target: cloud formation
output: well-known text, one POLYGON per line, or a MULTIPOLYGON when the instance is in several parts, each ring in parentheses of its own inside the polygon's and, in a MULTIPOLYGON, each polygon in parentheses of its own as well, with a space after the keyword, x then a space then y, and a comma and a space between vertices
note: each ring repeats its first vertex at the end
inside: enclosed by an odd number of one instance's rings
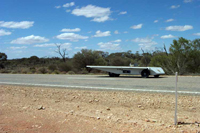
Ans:
POLYGON ((76 47, 73 49, 87 49, 87 46, 83 46, 81 47, 76 47))
POLYGON ((175 9, 180 7, 180 5, 173 5, 169 8, 174 9, 175 9))
POLYGON ((69 2, 71 3, 67 3, 62 6, 64 7, 71 7, 75 5, 75 3, 73 2, 69 2))
POLYGON ((174 36, 170 34, 168 35, 164 35, 159 38, 165 39, 172 38, 176 38, 176 36, 174 36))
POLYGON ((184 31, 193 29, 193 26, 189 25, 185 25, 183 26, 169 26, 165 28, 165 30, 174 31, 184 31))
POLYGON ((80 28, 76 28, 74 29, 62 29, 61 32, 78 32, 82 30, 80 28))
POLYGON ((11 41, 11 44, 29 44, 40 43, 47 42, 50 40, 48 39, 47 39, 44 37, 37 36, 31 35, 30 36, 18 38, 18 39, 11 41))
POLYGON ((108 31, 102 32, 99 30, 95 32, 97 33, 92 37, 104 37, 112 35, 110 33, 112 32, 108 31))
POLYGON ((114 41, 111 42, 115 42, 119 43, 123 40, 120 39, 118 39, 114 41))
POLYGON ((169 19, 164 22, 171 22, 175 20, 173 19, 169 19))
POLYGON ((136 29, 141 29, 143 25, 144 24, 137 24, 139 25, 134 25, 129 28, 136 29))
POLYGON ((200 36, 200 33, 195 33, 192 35, 199 36, 200 36))
POLYGON ((110 8, 105 8, 92 5, 87 5, 87 6, 80 8, 74 9, 72 12, 73 15, 79 16, 83 16, 87 18, 94 18, 90 21, 100 22, 104 22, 110 20, 110 17, 109 17, 111 13, 110 8))
POLYGON ((99 45, 101 50, 120 50, 121 48, 120 49, 120 44, 115 44, 111 42, 107 42, 105 43, 101 42, 96 45, 99 45))
POLYGON ((158 21, 159 20, 155 20, 154 23, 157 23, 158 21))
POLYGON ((6 31, 2 29, 0 29, 0 36, 11 35, 12 33, 8 31, 6 31))
POLYGON ((118 30, 116 30, 115 29, 114 34, 119 34, 118 30))
POLYGON ((24 46, 21 46, 23 47, 10 47, 10 49, 15 50, 26 49, 28 47, 24 46))
POLYGON ((127 14, 127 11, 122 11, 124 12, 121 12, 117 15, 122 15, 127 14))
POLYGON ((156 43, 158 42, 153 41, 154 37, 153 35, 150 39, 149 37, 143 38, 136 38, 131 41, 135 42, 138 43, 138 44, 140 47, 141 48, 144 50, 151 50, 155 48, 154 45, 158 44, 156 43))
POLYGON ((67 40, 75 42, 80 40, 81 39, 88 39, 88 36, 83 36, 78 34, 72 33, 63 33, 61 34, 56 36, 56 38, 63 40, 67 40))
POLYGON ((0 21, 0 27, 9 28, 17 29, 15 28, 22 29, 27 29, 33 26, 34 22, 32 21, 25 21, 17 22, 11 21, 7 22, 3 21, 0 21))

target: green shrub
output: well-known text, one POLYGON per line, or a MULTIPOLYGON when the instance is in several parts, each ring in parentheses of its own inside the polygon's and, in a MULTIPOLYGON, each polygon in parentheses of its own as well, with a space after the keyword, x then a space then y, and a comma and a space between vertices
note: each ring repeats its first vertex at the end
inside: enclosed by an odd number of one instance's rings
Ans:
POLYGON ((52 64, 48 66, 48 69, 51 71, 55 71, 57 68, 58 67, 54 64, 52 64))
POLYGON ((59 74, 61 73, 57 70, 56 70, 51 73, 53 74, 59 74))
POLYGON ((25 69, 24 69, 20 72, 23 74, 27 74, 29 72, 25 69))
POLYGON ((85 67, 83 70, 82 68, 81 74, 88 74, 88 72, 85 67))
POLYGON ((19 73, 15 70, 11 71, 12 74, 15 74, 19 73))
POLYGON ((3 70, 0 70, 0 73, 10 73, 10 71, 5 69, 1 69, 3 70))
POLYGON ((67 63, 62 63, 58 65, 58 67, 59 71, 63 72, 67 72, 71 70, 72 66, 71 68, 71 64, 67 63))
POLYGON ((40 71, 38 72, 43 74, 47 73, 47 72, 46 68, 42 67, 41 69, 40 67, 38 71, 40 71))
POLYGON ((36 71, 35 67, 30 67, 30 71, 31 73, 35 73, 36 71))
POLYGON ((75 72, 73 71, 68 71, 68 74, 75 74, 75 72))

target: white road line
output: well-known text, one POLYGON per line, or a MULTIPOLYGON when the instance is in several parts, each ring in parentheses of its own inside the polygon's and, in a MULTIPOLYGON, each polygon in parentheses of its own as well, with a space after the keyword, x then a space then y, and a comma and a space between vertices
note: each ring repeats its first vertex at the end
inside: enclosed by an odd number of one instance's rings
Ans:
MULTIPOLYGON (((52 87, 72 88, 76 88, 87 89, 95 89, 110 90, 122 90, 131 91, 146 92, 151 92, 166 93, 175 93, 175 91, 163 90, 155 90, 143 89, 139 89, 123 88, 117 88, 101 87, 97 87, 81 86, 77 86, 63 85, 59 85, 43 84, 39 84, 23 83, 7 82, 0 82, 0 84, 15 85, 21 85, 36 86, 52 87)), ((200 95, 200 92, 184 91, 178 91, 178 93, 187 94, 196 94, 200 95)))
POLYGON ((67 77, 67 79, 80 79, 87 80, 85 79, 89 80, 87 79, 94 80, 117 80, 114 78, 95 78, 97 77, 91 78, 87 78, 81 77, 83 78, 79 77, 67 77))

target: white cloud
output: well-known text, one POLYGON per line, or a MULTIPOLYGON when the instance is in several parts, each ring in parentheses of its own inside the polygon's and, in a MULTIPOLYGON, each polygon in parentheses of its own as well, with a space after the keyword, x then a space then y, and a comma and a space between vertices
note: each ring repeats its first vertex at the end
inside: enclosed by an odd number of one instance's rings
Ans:
POLYGON ((126 31, 124 31, 124 33, 129 33, 126 31))
MULTIPOLYGON (((53 47, 57 45, 55 44, 61 44, 59 43, 47 43, 45 44, 38 44, 33 46, 36 47, 53 47)), ((64 46, 68 46, 72 44, 70 43, 63 43, 60 45, 64 46)))
POLYGON ((117 40, 111 42, 118 42, 118 43, 122 41, 121 39, 117 39, 117 40))
POLYGON ((44 44, 38 44, 33 46, 36 47, 51 47, 56 45, 53 43, 46 44, 48 43, 44 44))
POLYGON ((119 15, 122 15, 127 14, 127 11, 122 11, 124 12, 120 12, 119 15))
POLYGON ((90 21, 100 22, 104 22, 108 20, 110 20, 109 16, 111 13, 110 8, 105 8, 92 5, 87 5, 87 6, 80 8, 75 9, 72 11, 72 15, 73 14, 77 16, 84 16, 88 18, 94 18, 90 21))
POLYGON ((164 22, 171 22, 175 20, 173 19, 169 19, 164 22))
POLYGON ((133 42, 142 43, 151 43, 152 42, 152 38, 145 37, 147 38, 136 38, 132 40, 133 42))
POLYGON ((84 47, 75 47, 75 49, 87 49, 87 46, 82 46, 84 47))
POLYGON ((176 38, 176 36, 174 36, 170 34, 168 35, 164 35, 159 38, 165 39, 172 38, 176 38))
POLYGON ((193 26, 189 25, 186 25, 182 26, 169 26, 165 28, 166 30, 173 31, 184 31, 188 30, 193 29, 193 26))
POLYGON ((30 36, 18 38, 18 39, 11 41, 11 44, 29 44, 40 43, 47 42, 50 40, 48 39, 47 39, 44 37, 37 36, 31 35, 30 36))
POLYGON ((69 2, 71 3, 67 3, 62 6, 64 7, 71 7, 75 5, 75 3, 73 2, 69 2))
POLYGON ((119 34, 118 30, 116 30, 115 29, 114 34, 119 34))
POLYGON ((21 46, 23 47, 10 47, 10 49, 15 50, 26 49, 28 47, 24 46, 21 46))
POLYGON ((174 9, 175 9, 180 7, 180 5, 173 5, 169 8, 174 9))
POLYGON ((0 29, 0 36, 11 35, 11 32, 3 30, 4 29, 0 29))
POLYGON ((185 0, 182 2, 187 3, 189 3, 193 1, 191 0, 185 0))
POLYGON ((79 41, 81 39, 88 39, 88 36, 82 36, 78 34, 72 33, 63 33, 61 34, 56 36, 56 38, 63 40, 77 41, 79 41))
POLYGON ((154 23, 157 23, 158 21, 159 20, 155 20, 154 23))
POLYGON ((59 9, 60 8, 62 7, 60 6, 55 6, 55 8, 59 9))
POLYGON ((72 10, 69 9, 67 10, 66 11, 66 12, 70 12, 72 10))
POLYGON ((110 31, 101 32, 100 30, 96 31, 96 34, 93 36, 96 37, 101 37, 110 36, 110 34, 111 36, 110 31))
POLYGON ((80 28, 76 28, 74 29, 62 29, 61 32, 78 32, 82 30, 80 28))
POLYGON ((131 41, 135 42, 140 44, 138 44, 140 47, 141 48, 144 50, 152 50, 156 47, 153 46, 157 44, 157 42, 153 41, 154 37, 153 35, 150 39, 149 37, 143 38, 136 38, 131 41))
POLYGON ((32 21, 26 21, 16 22, 12 21, 8 22, 0 21, 0 27, 9 28, 14 28, 27 29, 33 26, 34 22, 32 21))
POLYGON ((134 25, 129 28, 136 29, 141 29, 143 24, 137 24, 139 25, 134 25))
POLYGON ((200 36, 200 33, 195 33, 192 35, 199 36, 200 36))
POLYGON ((99 45, 101 50, 120 50, 121 48, 120 49, 120 44, 115 44, 111 42, 107 42, 105 43, 101 42, 97 44, 99 45))

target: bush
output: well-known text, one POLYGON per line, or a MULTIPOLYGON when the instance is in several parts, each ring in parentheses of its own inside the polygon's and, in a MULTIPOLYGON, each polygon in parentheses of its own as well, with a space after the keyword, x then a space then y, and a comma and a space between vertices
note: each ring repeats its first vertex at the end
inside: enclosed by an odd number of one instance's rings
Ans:
POLYGON ((81 74, 88 74, 88 72, 85 67, 83 70, 82 68, 81 74))
POLYGON ((73 71, 68 71, 68 74, 75 74, 75 72, 73 71))
POLYGON ((39 72, 43 74, 47 73, 47 70, 43 67, 41 68, 39 68, 39 72))
POLYGON ((48 69, 51 71, 55 71, 57 68, 57 66, 53 64, 52 64, 48 66, 48 69))
POLYGON ((35 73, 36 71, 35 67, 30 67, 30 71, 31 73, 35 73))
POLYGON ((61 73, 57 70, 56 70, 51 73, 53 74, 59 74, 61 73))
POLYGON ((3 70, 0 70, 0 73, 10 73, 10 71, 5 69, 1 69, 3 70))
POLYGON ((23 74, 27 74, 28 72, 26 69, 24 71, 23 69, 21 73, 23 74))
POLYGON ((67 63, 62 63, 58 65, 58 67, 59 71, 63 72, 67 72, 71 70, 72 66, 71 68, 71 64, 67 63))

